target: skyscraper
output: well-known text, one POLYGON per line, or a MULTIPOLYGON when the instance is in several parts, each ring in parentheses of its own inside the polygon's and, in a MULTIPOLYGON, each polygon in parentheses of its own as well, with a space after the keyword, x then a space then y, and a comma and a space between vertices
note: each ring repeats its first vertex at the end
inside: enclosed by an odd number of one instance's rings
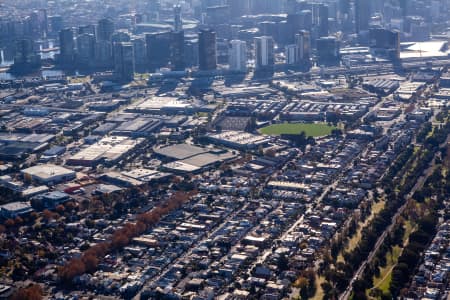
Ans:
POLYGON ((323 4, 319 4, 318 7, 318 24, 317 22, 318 29, 318 33, 319 37, 326 36, 328 36, 329 30, 329 20, 328 22, 329 14, 329 9, 327 5, 323 4))
POLYGON ((264 36, 260 37, 256 37, 254 40, 255 44, 255 66, 256 70, 268 70, 273 68, 274 64, 274 42, 272 37, 268 36, 264 36))
POLYGON ((177 32, 182 31, 183 29, 182 17, 181 12, 181 6, 179 5, 174 5, 174 31, 177 32))
POLYGON ((286 24, 286 28, 287 34, 286 40, 288 44, 292 44, 293 43, 295 34, 301 29, 302 17, 302 15, 298 13, 294 14, 289 13, 287 16, 286 24))
POLYGON ((60 52, 60 62, 64 64, 69 64, 73 62, 75 54, 75 47, 73 29, 71 28, 68 28, 61 30, 59 34, 60 52))
POLYGON ((211 70, 215 70, 217 67, 217 60, 216 51, 217 53, 216 44, 216 32, 211 29, 202 29, 199 34, 199 69, 204 71, 211 70))
POLYGON ((145 35, 146 42, 147 60, 149 69, 153 71, 159 68, 167 66, 170 60, 171 56, 171 52, 172 32, 164 32, 148 34, 145 35))
POLYGON ((95 66, 99 68, 105 69, 111 67, 112 65, 112 46, 111 42, 102 40, 96 42, 95 47, 95 66))
POLYGON ((249 13, 250 7, 250 1, 248 0, 227 0, 226 3, 230 8, 230 13, 232 18, 238 18, 249 13))
POLYGON ((339 54, 340 48, 339 41, 334 37, 322 37, 317 40, 317 48, 318 64, 326 66, 339 65, 340 61, 340 52, 339 54))
POLYGON ((144 72, 146 69, 147 62, 146 51, 145 39, 136 37, 131 40, 133 47, 134 52, 135 68, 136 72, 144 72))
POLYGON ((286 64, 291 65, 296 65, 298 62, 297 51, 298 53, 296 45, 292 44, 293 45, 287 45, 285 48, 285 50, 286 64))
POLYGON ((125 81, 130 81, 134 79, 134 73, 135 69, 133 45, 130 43, 114 43, 114 71, 116 75, 120 80, 125 81))
POLYGON ((96 43, 95 36, 92 34, 85 33, 80 35, 77 38, 77 61, 83 66, 88 67, 92 65, 94 61, 95 57, 95 41, 96 43))
POLYGON ((300 31, 295 37, 295 41, 297 49, 297 53, 298 61, 302 63, 304 63, 309 62, 311 54, 311 40, 310 33, 307 31, 300 31))
POLYGON ((97 30, 97 40, 110 41, 114 32, 114 24, 112 20, 106 18, 98 21, 97 30))
POLYGON ((16 41, 15 46, 15 50, 14 63, 10 70, 14 73, 23 73, 27 72, 32 69, 39 67, 41 62, 41 58, 36 52, 35 46, 33 40, 29 39, 21 39, 16 41))
POLYGON ((181 12, 181 5, 174 5, 174 30, 171 34, 170 43, 170 55, 171 69, 177 71, 181 71, 185 69, 184 48, 184 35, 182 19, 181 12))
POLYGON ((372 54, 378 56, 382 56, 390 59, 395 60, 399 59, 400 55, 400 34, 398 31, 394 31, 380 28, 372 28, 369 32, 369 46, 372 54))
POLYGON ((183 71, 185 68, 184 42, 184 31, 176 31, 171 33, 170 50, 170 59, 172 70, 179 71, 183 71))
POLYGON ((79 35, 86 34, 90 34, 94 36, 94 38, 96 34, 95 25, 91 25, 86 25, 78 27, 78 33, 79 35))
POLYGON ((49 19, 50 27, 50 32, 52 37, 56 37, 58 34, 63 28, 63 19, 61 16, 57 15, 53 16, 51 16, 47 19, 49 19))
POLYGON ((368 31, 371 13, 370 12, 370 0, 355 0, 355 25, 356 33, 359 33, 363 31, 368 31))
POLYGON ((231 46, 229 56, 229 69, 233 71, 242 72, 246 72, 247 68, 247 50, 246 43, 245 41, 237 40, 233 40, 230 42, 231 46))

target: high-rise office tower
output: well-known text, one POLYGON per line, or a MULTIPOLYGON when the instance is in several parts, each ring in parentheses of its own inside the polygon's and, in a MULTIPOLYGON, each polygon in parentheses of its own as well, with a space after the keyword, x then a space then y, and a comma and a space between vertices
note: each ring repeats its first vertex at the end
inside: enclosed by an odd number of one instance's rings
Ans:
POLYGON ((250 9, 250 1, 248 0, 227 0, 226 3, 230 8, 230 12, 231 18, 238 18, 249 13, 250 9))
POLYGON ((193 39, 191 40, 187 40, 185 43, 184 49, 185 57, 185 62, 186 66, 191 67, 193 67, 198 66, 199 60, 199 52, 198 41, 197 39, 193 39))
POLYGON ((304 63, 309 62, 311 55, 311 37, 309 32, 307 31, 301 31, 296 35, 295 39, 295 43, 297 48, 297 53, 298 61, 302 63, 304 63))
POLYGON ((296 44, 286 45, 285 50, 286 64, 290 65, 294 65, 298 64, 297 50, 297 46, 295 45, 296 44))
POLYGON ((48 33, 48 23, 47 10, 45 9, 40 9, 36 12, 37 16, 38 28, 40 35, 46 37, 48 33))
POLYGON ((312 11, 310 10, 302 10, 300 13, 300 29, 303 30, 311 31, 312 29, 312 11))
POLYGON ((275 60, 274 59, 274 42, 272 37, 268 36, 263 36, 261 37, 257 37, 254 39, 255 47, 255 66, 256 70, 272 69, 274 65, 275 60))
POLYGON ((326 36, 328 36, 329 30, 329 20, 328 22, 329 14, 329 10, 328 5, 323 4, 319 4, 318 7, 318 24, 317 22, 318 29, 318 33, 319 37, 326 36))
POLYGON ((98 21, 97 30, 97 40, 110 41, 114 32, 114 24, 112 20, 106 18, 98 21))
POLYGON ((174 5, 174 31, 177 32, 182 31, 183 29, 182 17, 181 12, 181 6, 179 5, 174 5))
POLYGON ((104 69, 108 68, 112 66, 112 46, 111 42, 102 40, 100 40, 96 42, 95 47, 95 66, 99 68, 104 69))
POLYGON ((114 32, 111 38, 112 43, 129 42, 130 42, 131 38, 130 33, 126 30, 119 30, 114 32))
POLYGON ((95 25, 91 25, 86 25, 78 27, 78 33, 79 35, 86 34, 90 34, 94 36, 94 38, 96 34, 95 25))
POLYGON ((130 40, 133 45, 134 54, 135 68, 136 72, 140 73, 145 72, 147 64, 146 47, 144 38, 137 37, 130 40))
POLYGON ((233 71, 244 72, 246 72, 247 68, 247 50, 246 43, 245 41, 237 40, 233 40, 230 42, 231 46, 229 56, 229 69, 233 71))
POLYGON ((61 16, 57 15, 53 16, 51 16, 48 18, 50 25, 50 32, 52 37, 56 37, 61 30, 63 29, 63 19, 61 16))
POLYGON ((130 43, 114 43, 114 71, 117 77, 124 81, 130 81, 134 79, 134 75, 135 67, 133 45, 130 43))
POLYGON ((95 57, 95 42, 96 44, 95 36, 92 34, 85 33, 80 35, 77 38, 77 60, 81 65, 85 67, 89 67, 93 64, 95 57))
POLYGON ((174 30, 171 34, 170 43, 170 61, 172 70, 181 71, 185 69, 184 48, 184 35, 182 19, 181 10, 181 5, 174 5, 174 30))
POLYGON ((183 71, 185 68, 185 60, 184 49, 185 45, 184 40, 184 31, 176 31, 171 33, 170 49, 170 53, 171 57, 170 58, 171 66, 172 70, 177 71, 183 71))
POLYGON ((292 44, 293 43, 295 34, 301 29, 302 17, 302 15, 298 13, 293 14, 289 13, 288 13, 287 17, 286 26, 286 34, 287 32, 286 40, 288 44, 292 44))
POLYGON ((206 18, 207 24, 211 24, 215 25, 224 24, 228 23, 231 17, 230 11, 230 7, 227 5, 222 5, 218 6, 208 7, 206 11, 206 18))
POLYGON ((394 31, 380 28, 372 28, 369 32, 369 46, 372 54, 378 56, 382 56, 390 59, 395 60, 399 59, 400 55, 400 34, 398 31, 394 31))
POLYGON ((64 64, 69 64, 73 62, 75 54, 75 46, 73 30, 72 28, 68 28, 61 30, 59 34, 60 52, 60 62, 64 64))
POLYGON ((289 13, 294 14, 298 12, 299 10, 299 4, 297 0, 286 0, 285 8, 285 12, 289 14, 289 13))
POLYGON ((147 0, 146 7, 147 8, 146 11, 147 15, 150 20, 159 20, 159 16, 161 5, 160 0, 147 0))
POLYGON ((318 64, 326 66, 339 65, 340 63, 340 45, 338 40, 334 37, 322 37, 317 40, 317 48, 318 64))
POLYGON ((350 14, 350 10, 351 6, 350 4, 350 0, 339 0, 339 6, 338 8, 341 16, 348 15, 350 14))
POLYGON ((215 70, 217 67, 217 56, 216 51, 217 53, 216 38, 216 32, 211 29, 202 29, 199 34, 199 69, 204 71, 211 70, 215 70))
POLYGON ((282 12, 282 1, 266 0, 250 0, 251 9, 251 13, 256 14, 267 14, 265 13, 274 14, 278 14, 282 12))
POLYGON ((355 25, 356 33, 360 33, 363 31, 368 31, 369 29, 370 18, 371 14, 370 9, 370 0, 355 0, 355 25))
POLYGON ((15 49, 14 64, 10 70, 14 73, 23 73, 40 66, 41 61, 41 57, 37 54, 33 40, 29 39, 21 39, 16 41, 15 45, 15 49))
POLYGON ((161 32, 159 33, 146 34, 145 38, 146 40, 147 60, 149 69, 153 71, 159 68, 167 66, 170 60, 171 56, 171 52, 172 32, 161 32))

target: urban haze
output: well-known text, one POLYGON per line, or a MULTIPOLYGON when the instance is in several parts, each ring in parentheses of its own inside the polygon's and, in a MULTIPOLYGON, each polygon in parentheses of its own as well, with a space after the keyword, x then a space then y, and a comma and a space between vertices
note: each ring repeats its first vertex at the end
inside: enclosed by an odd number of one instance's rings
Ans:
POLYGON ((0 299, 23 300, 147 300, 279 300, 283 299, 316 300, 450 300, 450 0, 0 0, 0 299))

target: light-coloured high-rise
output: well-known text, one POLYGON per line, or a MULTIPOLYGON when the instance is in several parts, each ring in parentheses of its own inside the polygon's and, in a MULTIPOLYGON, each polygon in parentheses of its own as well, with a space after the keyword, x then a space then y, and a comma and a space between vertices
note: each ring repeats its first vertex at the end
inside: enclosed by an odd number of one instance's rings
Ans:
POLYGON ((246 43, 245 41, 237 40, 233 40, 230 42, 231 46, 229 56, 229 69, 233 71, 245 72, 247 69, 247 48, 246 43))

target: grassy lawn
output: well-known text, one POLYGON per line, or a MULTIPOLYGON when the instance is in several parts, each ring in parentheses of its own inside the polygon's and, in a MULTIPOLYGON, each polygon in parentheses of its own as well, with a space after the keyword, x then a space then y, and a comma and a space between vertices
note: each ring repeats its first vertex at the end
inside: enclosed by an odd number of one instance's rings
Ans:
POLYGON ((354 250, 360 241, 363 228, 366 227, 369 222, 383 209, 385 205, 385 201, 378 201, 372 205, 371 214, 369 217, 368 216, 363 224, 359 223, 358 226, 356 233, 351 237, 344 248, 340 253, 337 258, 337 262, 344 262, 344 257, 343 259, 342 253, 347 252, 354 250))
POLYGON ((380 276, 374 278, 374 288, 378 288, 384 292, 388 291, 392 275, 392 270, 395 265, 397 262, 400 255, 402 251, 402 248, 398 246, 394 246, 392 250, 392 254, 388 252, 386 255, 386 262, 387 260, 386 266, 380 269, 380 276))
MULTIPOLYGON (((377 288, 384 292, 388 292, 392 276, 392 271, 397 263, 400 256, 403 250, 403 248, 397 245, 392 248, 392 252, 388 252, 386 255, 386 266, 380 269, 380 275, 375 277, 373 281, 375 286, 372 288, 377 288)), ((410 235, 414 229, 414 224, 411 223, 411 221, 405 221, 404 226, 405 231, 403 237, 403 243, 407 242, 410 235)))
POLYGON ((295 134, 300 134, 298 133, 304 132, 306 136, 317 137, 325 136, 331 134, 332 130, 337 128, 324 123, 283 123, 281 124, 276 124, 265 127, 259 130, 261 133, 267 135, 295 134))
POLYGON ((320 276, 316 276, 316 290, 315 295, 310 299, 315 300, 322 300, 324 296, 324 292, 321 286, 321 284, 325 282, 325 277, 320 276))

